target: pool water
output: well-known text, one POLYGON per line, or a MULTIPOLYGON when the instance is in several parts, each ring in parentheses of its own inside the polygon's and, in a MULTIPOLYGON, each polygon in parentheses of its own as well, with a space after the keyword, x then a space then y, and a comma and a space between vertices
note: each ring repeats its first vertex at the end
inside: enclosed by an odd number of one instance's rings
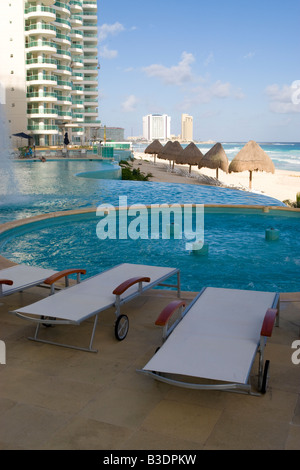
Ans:
POLYGON ((89 209, 93 211, 83 215, 50 218, 46 221, 27 225, 0 235, 0 254, 18 263, 25 263, 59 270, 68 267, 83 267, 87 269, 87 277, 123 262, 160 265, 180 268, 183 290, 199 291, 203 286, 230 287, 261 290, 300 291, 300 257, 299 214, 290 212, 288 217, 284 215, 285 211, 273 211, 264 215, 260 209, 249 214, 238 209, 234 212, 226 209, 205 212, 205 241, 208 245, 208 255, 200 256, 186 250, 186 239, 134 240, 99 240, 95 231, 99 220, 92 209, 102 204, 119 205, 119 197, 127 198, 127 204, 197 204, 270 206, 285 206, 280 201, 266 196, 245 191, 211 186, 130 181, 95 178, 95 173, 102 169, 97 161, 56 160, 44 162, 18 162, 14 164, 15 191, 1 198, 1 177, 0 182, 0 223, 31 217, 40 214, 78 209, 89 209), (277 228, 281 234, 278 241, 268 243, 265 239, 265 230, 271 226, 277 228), (93 172, 93 177, 88 177, 87 172, 93 172))
POLYGON ((285 211, 272 211, 266 214, 260 209, 255 210, 208 208, 205 211, 204 240, 208 245, 208 254, 203 256, 186 250, 186 239, 133 240, 107 239, 101 240, 97 237, 96 230, 99 219, 94 212, 56 218, 24 226, 15 231, 8 232, 0 237, 0 251, 3 256, 19 263, 26 263, 59 270, 74 267, 84 267, 89 277, 117 264, 125 262, 132 263, 160 265, 179 268, 181 273, 182 290, 199 291, 202 287, 208 286, 284 292, 300 291, 300 262, 299 213, 290 213, 288 217, 285 211), (279 230, 279 239, 275 241, 266 241, 265 232, 270 226, 279 230))
POLYGON ((18 162, 14 163, 15 191, 7 196, 2 196, 4 183, 0 178, 0 224, 9 221, 45 213, 90 207, 94 207, 107 202, 118 206, 119 196, 126 196, 129 205, 136 203, 147 204, 157 203, 221 204, 274 205, 284 205, 281 201, 263 195, 239 190, 200 185, 175 184, 165 183, 130 181, 81 177, 76 175, 88 172, 97 172, 100 168, 100 163, 96 161, 57 160, 44 162, 18 162))

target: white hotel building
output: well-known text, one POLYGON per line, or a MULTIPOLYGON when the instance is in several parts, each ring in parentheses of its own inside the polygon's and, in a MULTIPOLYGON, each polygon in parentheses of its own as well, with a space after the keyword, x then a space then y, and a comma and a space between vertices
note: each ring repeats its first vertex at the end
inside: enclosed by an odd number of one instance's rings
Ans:
POLYGON ((157 139, 162 140, 166 140, 170 138, 170 133, 171 117, 165 114, 164 115, 156 114, 152 114, 143 117, 143 136, 147 141, 151 141, 157 139))
POLYGON ((97 0, 1 0, 0 31, 0 84, 2 89, 1 98, 5 105, 6 118, 10 134, 24 132, 34 136, 36 145, 53 145, 63 142, 64 132, 68 132, 70 143, 87 143, 100 125, 98 118, 98 77, 97 0))

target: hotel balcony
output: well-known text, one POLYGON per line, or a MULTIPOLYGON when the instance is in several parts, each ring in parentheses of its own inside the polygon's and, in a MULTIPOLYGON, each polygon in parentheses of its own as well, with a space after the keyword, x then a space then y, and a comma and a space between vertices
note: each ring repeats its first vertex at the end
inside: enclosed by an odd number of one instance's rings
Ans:
POLYGON ((70 4, 69 2, 70 8, 72 13, 82 13, 83 10, 82 3, 78 1, 74 0, 70 0, 70 4))
POLYGON ((83 82, 84 77, 83 73, 78 73, 73 71, 72 76, 72 81, 75 83, 82 84, 83 82))
POLYGON ((82 4, 84 9, 85 10, 89 10, 96 11, 97 9, 97 0, 84 0, 82 4))
POLYGON ((89 66, 98 66, 98 61, 97 57, 98 56, 94 57, 88 55, 85 55, 83 61, 84 65, 84 69, 86 65, 89 66))
POLYGON ((96 21, 97 23, 97 12, 95 11, 88 11, 84 10, 82 14, 82 16, 83 20, 88 21, 96 21))
POLYGON ((85 120, 85 122, 83 124, 84 127, 95 127, 93 128, 101 127, 101 121, 99 120, 85 120))
POLYGON ((40 52, 49 53, 56 53, 57 47, 55 43, 51 41, 48 41, 40 39, 38 40, 32 40, 25 44, 26 52, 29 53, 40 52))
POLYGON ((60 29, 63 33, 67 34, 71 29, 71 24, 69 20, 61 18, 56 18, 56 20, 54 22, 54 26, 60 29))
POLYGON ((38 119, 53 118, 57 118, 58 116, 57 110, 50 108, 33 108, 27 110, 27 117, 31 119, 35 119, 34 118, 38 119))
POLYGON ((36 69, 42 69, 47 71, 50 70, 56 70, 57 68, 57 61, 53 59, 47 58, 34 58, 30 59, 26 59, 26 68, 27 70, 36 69))
POLYGON ((43 74, 38 74, 36 75, 32 75, 27 77, 26 80, 27 86, 42 85, 56 86, 57 84, 57 77, 55 76, 43 74))
POLYGON ((70 47, 70 51, 74 53, 83 54, 83 46, 82 44, 72 43, 70 47))
POLYGON ((29 131, 33 132, 31 133, 36 135, 39 134, 55 135, 59 133, 59 129, 58 126, 54 125, 46 125, 40 124, 38 125, 28 125, 27 127, 28 131, 29 131))
POLYGON ((55 39, 54 39, 58 44, 68 46, 68 48, 71 44, 71 41, 69 36, 61 33, 57 33, 55 39))
POLYGON ((87 77, 85 75, 82 83, 85 85, 98 85, 98 77, 87 77))
POLYGON ((84 134, 84 129, 82 128, 72 128, 72 135, 77 136, 83 136, 84 134))
POLYGON ((56 11, 60 14, 62 13, 66 15, 66 16, 70 16, 70 6, 67 4, 63 3, 59 1, 56 1, 54 7, 56 11))
POLYGON ((72 68, 68 66, 62 65, 57 65, 57 69, 56 73, 60 75, 65 76, 65 78, 70 77, 72 74, 72 68))
POLYGON ((83 45, 83 50, 84 54, 89 54, 87 53, 94 54, 96 57, 98 54, 98 50, 96 42, 96 39, 91 40, 91 42, 89 43, 86 42, 87 37, 84 38, 85 41, 83 45))
POLYGON ((31 37, 30 36, 42 35, 44 39, 45 36, 46 37, 51 38, 49 37, 55 38, 56 34, 56 29, 54 25, 48 24, 36 23, 38 24, 34 24, 27 26, 25 26, 25 36, 31 37))
POLYGON ((59 110, 58 112, 58 116, 59 120, 67 121, 71 121, 73 118, 72 113, 71 111, 63 110, 59 110))
POLYGON ((71 107, 73 109, 78 109, 83 110, 84 108, 84 101, 82 100, 75 100, 77 101, 73 101, 71 107))
POLYGON ((98 88, 85 88, 84 91, 84 95, 87 96, 96 96, 97 96, 97 98, 99 93, 98 88))
POLYGON ((76 27, 81 27, 83 23, 83 20, 81 15, 76 14, 72 14, 70 18, 70 20, 72 28, 76 29, 76 27))
POLYGON ((59 94, 57 94, 57 104, 60 105, 71 106, 72 102, 72 100, 71 96, 67 96, 59 94))
POLYGON ((91 98, 85 97, 84 100, 84 106, 86 106, 97 107, 98 105, 98 100, 95 98, 91 98))
POLYGON ((28 8, 25 8, 25 14, 24 16, 25 20, 39 19, 46 22, 51 22, 55 20, 56 16, 56 10, 53 8, 45 6, 39 5, 35 6, 32 6, 28 8))
POLYGON ((79 40, 83 40, 83 32, 80 30, 74 29, 73 28, 69 34, 70 38, 74 41, 79 40))
POLYGON ((53 57, 55 57, 60 60, 71 61, 71 55, 70 51, 63 49, 57 49, 57 50, 53 55, 53 57))
MULTIPOLYGON (((94 109, 92 109, 90 110, 85 108, 84 113, 84 117, 87 118, 97 118, 98 116, 98 110, 94 109)), ((88 119, 87 121, 89 121, 88 119)))
POLYGON ((61 90, 66 90, 71 91, 72 89, 72 82, 64 80, 57 79, 57 84, 55 88, 61 90))
POLYGON ((78 68, 82 69, 83 67, 83 60, 77 56, 73 56, 72 64, 72 68, 78 68))
POLYGON ((93 66, 95 65, 89 66, 91 65, 86 65, 84 64, 82 72, 86 74, 93 75, 91 74, 96 75, 97 75, 99 70, 98 66, 93 66))
POLYGON ((28 92, 26 95, 28 104, 29 103, 48 102, 52 102, 52 103, 57 101, 57 97, 55 93, 51 92, 28 92))
POLYGON ((71 95, 77 95, 81 96, 84 95, 83 86, 76 86, 74 85, 72 86, 71 95))
POLYGON ((74 114, 73 112, 72 118, 73 122, 78 123, 78 122, 83 123, 84 121, 84 117, 82 113, 78 114, 74 114))

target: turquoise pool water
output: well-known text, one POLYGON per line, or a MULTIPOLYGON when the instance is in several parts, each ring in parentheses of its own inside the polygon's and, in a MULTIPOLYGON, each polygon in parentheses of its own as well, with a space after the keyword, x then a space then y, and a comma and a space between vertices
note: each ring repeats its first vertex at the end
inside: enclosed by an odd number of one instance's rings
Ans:
POLYGON ((255 210, 208 208, 205 211, 204 240, 208 245, 208 254, 204 256, 186 250, 186 239, 134 240, 107 239, 99 240, 96 233, 96 228, 100 219, 92 212, 79 215, 65 216, 31 224, 7 233, 0 238, 0 251, 2 255, 19 263, 22 262, 59 270, 68 267, 86 267, 88 277, 122 262, 161 265, 180 268, 181 274, 182 290, 198 291, 205 286, 209 286, 285 292, 290 291, 300 291, 300 261, 299 214, 272 210, 268 213, 263 213, 261 209, 255 210), (275 241, 266 241, 265 232, 270 226, 279 230, 279 239, 275 241))
MULTIPOLYGON (((185 250, 185 240, 98 240, 95 227, 99 221, 94 212, 79 216, 50 219, 46 222, 29 225, 0 237, 0 254, 18 263, 24 263, 58 269, 82 266, 87 269, 88 277, 118 263, 126 262, 172 266, 181 269, 182 289, 198 291, 205 285, 243 288, 261 290, 300 291, 299 281, 300 277, 299 214, 286 216, 283 212, 262 213, 261 209, 250 212, 222 210, 213 212, 205 211, 205 241, 209 246, 208 256, 198 256, 185 250), (278 228, 281 237, 275 242, 266 242, 265 230, 271 226, 278 228)), ((267 196, 238 190, 199 185, 123 181, 115 179, 100 179, 87 177, 87 172, 96 172, 101 170, 97 161, 60 160, 43 162, 18 162, 14 166, 15 191, 1 198, 1 177, 0 182, 0 223, 52 212, 64 212, 73 209, 84 209, 95 208, 101 204, 111 204, 118 207, 120 196, 127 198, 127 204, 199 204, 269 206, 285 206, 281 202, 267 196)))

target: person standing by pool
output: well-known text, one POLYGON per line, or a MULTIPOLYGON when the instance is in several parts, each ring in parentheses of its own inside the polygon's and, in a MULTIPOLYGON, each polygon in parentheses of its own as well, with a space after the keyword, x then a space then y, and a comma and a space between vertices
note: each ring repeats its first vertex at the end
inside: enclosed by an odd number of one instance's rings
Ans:
POLYGON ((66 149, 66 153, 65 155, 67 158, 68 154, 68 149, 67 145, 68 146, 70 142, 69 143, 68 133, 66 132, 64 136, 64 145, 66 149))

